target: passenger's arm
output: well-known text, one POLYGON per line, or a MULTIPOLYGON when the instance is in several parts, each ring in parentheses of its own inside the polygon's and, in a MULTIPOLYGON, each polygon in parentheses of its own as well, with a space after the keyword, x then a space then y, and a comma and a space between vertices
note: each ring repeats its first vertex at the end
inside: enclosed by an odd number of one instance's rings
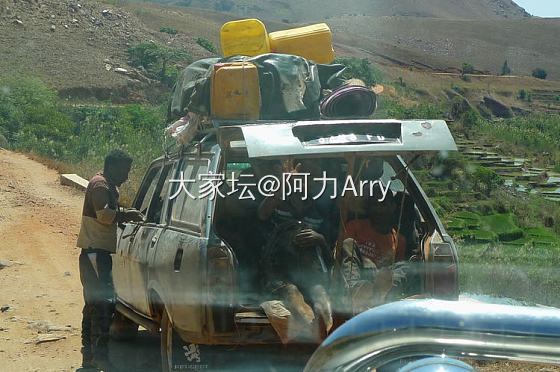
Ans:
POLYGON ((99 186, 92 191, 92 200, 96 215, 97 221, 105 225, 110 225, 114 223, 128 222, 133 221, 138 222, 143 220, 144 218, 143 214, 137 210, 133 209, 121 210, 113 209, 109 207, 109 190, 99 186))
POLYGON ((270 218, 274 211, 278 206, 281 200, 281 199, 278 194, 273 196, 270 196, 265 198, 261 203, 258 209, 258 218, 261 220, 266 220, 270 218))
POLYGON ((118 211, 109 207, 109 190, 103 187, 96 187, 92 192, 92 201, 96 215, 97 221, 105 225, 110 225, 116 222, 117 213, 118 211))
POLYGON ((303 229, 294 237, 293 242, 296 246, 304 248, 310 248, 314 246, 319 245, 323 248, 327 247, 326 241, 323 235, 311 229, 303 229))

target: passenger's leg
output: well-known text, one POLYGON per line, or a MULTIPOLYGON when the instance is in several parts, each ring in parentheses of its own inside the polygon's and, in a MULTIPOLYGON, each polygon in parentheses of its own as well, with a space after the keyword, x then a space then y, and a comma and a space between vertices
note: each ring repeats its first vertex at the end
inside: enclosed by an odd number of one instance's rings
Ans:
POLYGON ((362 269, 362 262, 361 258, 358 253, 358 248, 355 240, 351 238, 343 240, 342 253, 342 261, 341 268, 342 274, 345 284, 346 289, 350 291, 363 281, 362 276, 361 267, 362 269))

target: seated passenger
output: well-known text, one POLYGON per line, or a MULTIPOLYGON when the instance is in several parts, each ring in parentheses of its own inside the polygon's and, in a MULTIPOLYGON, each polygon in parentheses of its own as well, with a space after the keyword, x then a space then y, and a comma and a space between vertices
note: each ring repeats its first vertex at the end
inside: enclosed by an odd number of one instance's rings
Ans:
POLYGON ((406 240, 404 236, 396 232, 393 225, 393 219, 396 209, 396 205, 391 190, 384 196, 380 188, 376 187, 373 195, 367 199, 365 206, 368 218, 349 221, 346 226, 342 252, 342 274, 352 297, 353 311, 357 313, 382 303, 394 284, 404 278, 404 270, 397 263, 404 260, 406 251, 406 240))
POLYGON ((250 161, 251 167, 235 174, 241 184, 250 185, 245 189, 241 186, 236 187, 240 190, 227 196, 228 186, 224 183, 222 193, 226 195, 219 205, 221 209, 216 214, 216 225, 219 232, 234 250, 238 263, 238 277, 242 304, 254 303, 257 299, 258 285, 260 281, 258 277, 258 269, 261 259, 261 248, 265 243, 265 233, 271 229, 266 221, 261 221, 257 215, 259 206, 264 198, 258 191, 256 186, 259 180, 266 175, 278 172, 273 168, 279 168, 276 162, 256 159, 250 161))
MULTIPOLYGON (((302 201, 302 194, 294 193, 282 201, 279 195, 266 198, 259 208, 259 219, 272 221, 272 230, 268 237, 263 254, 263 273, 265 281, 265 292, 284 301, 289 310, 309 325, 319 318, 325 331, 329 331, 333 324, 330 300, 325 289, 328 283, 332 256, 330 246, 332 239, 329 225, 330 215, 324 215, 329 203, 323 203, 313 200, 310 187, 308 197, 302 201), (312 302, 313 309, 307 304, 312 302)), ((309 173, 309 180, 321 175, 316 173, 320 169, 321 160, 304 160, 295 167, 287 161, 284 165, 282 171, 294 173, 309 173)), ((330 204, 334 207, 334 201, 330 204)))

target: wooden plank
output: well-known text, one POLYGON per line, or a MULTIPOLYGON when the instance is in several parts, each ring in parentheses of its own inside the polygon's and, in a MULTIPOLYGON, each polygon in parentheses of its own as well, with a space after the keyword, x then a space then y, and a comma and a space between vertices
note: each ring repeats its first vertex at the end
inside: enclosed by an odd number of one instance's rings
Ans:
POLYGON ((61 174, 60 179, 61 184, 64 185, 75 187, 79 189, 85 190, 87 188, 89 181, 75 174, 61 174))

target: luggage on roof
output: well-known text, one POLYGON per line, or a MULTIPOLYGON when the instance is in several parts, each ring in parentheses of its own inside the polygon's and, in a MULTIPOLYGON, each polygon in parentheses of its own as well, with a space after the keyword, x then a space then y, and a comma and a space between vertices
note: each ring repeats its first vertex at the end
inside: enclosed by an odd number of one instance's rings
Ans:
MULTIPOLYGON (((258 78, 258 93, 254 86, 256 78, 253 70, 243 78, 243 69, 225 69, 223 79, 230 82, 226 84, 218 83, 213 89, 225 89, 234 92, 234 85, 252 87, 253 94, 260 94, 260 105, 258 118, 273 120, 308 119, 318 119, 320 115, 319 110, 322 89, 332 89, 338 87, 343 81, 342 75, 344 65, 321 65, 295 55, 275 54, 270 53, 250 58, 239 56, 221 59, 212 58, 195 62, 182 71, 172 94, 169 108, 170 119, 180 118, 188 112, 192 112, 205 116, 215 115, 223 119, 229 114, 218 107, 211 107, 222 104, 223 92, 212 92, 212 75, 215 64, 241 62, 255 65, 258 78), (242 79, 235 82, 234 74, 242 79)), ((246 97, 251 110, 246 119, 256 116, 254 109, 258 100, 254 97, 246 97)), ((232 115, 229 119, 235 119, 246 114, 237 112, 233 106, 236 99, 228 100, 232 115)))
POLYGON ((269 39, 265 26, 259 19, 247 19, 228 22, 223 25, 220 32, 222 51, 224 57, 229 57, 237 55, 254 56, 265 54, 270 52, 269 39))
POLYGON ((308 26, 297 28, 273 32, 269 34, 270 49, 274 53, 292 54, 300 56, 318 63, 331 63, 334 59, 334 51, 332 45, 332 41, 331 32, 327 24, 321 23, 308 26))

